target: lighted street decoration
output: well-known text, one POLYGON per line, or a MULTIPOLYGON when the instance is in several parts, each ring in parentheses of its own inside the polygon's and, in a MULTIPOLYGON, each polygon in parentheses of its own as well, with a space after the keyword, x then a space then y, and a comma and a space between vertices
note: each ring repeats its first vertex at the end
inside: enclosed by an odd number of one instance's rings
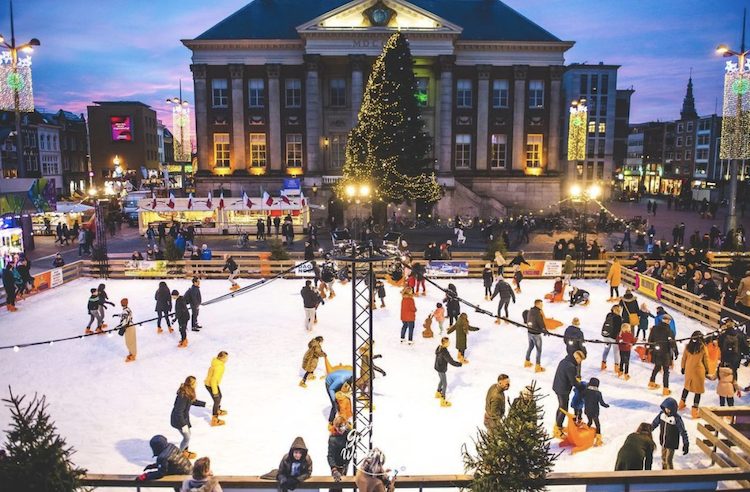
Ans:
POLYGON ((32 62, 31 56, 27 54, 23 57, 19 56, 14 70, 13 57, 11 51, 0 52, 0 110, 11 111, 16 110, 15 103, 15 95, 18 94, 18 110, 22 112, 34 112, 34 105, 31 68, 32 62))
POLYGON ((174 160, 177 162, 190 162, 192 157, 191 128, 188 102, 182 99, 181 80, 180 85, 179 97, 167 99, 167 102, 172 106, 173 126, 173 132, 174 160))
POLYGON ((720 149, 720 159, 750 159, 750 60, 740 57, 740 63, 731 60, 726 62, 725 73, 722 130, 720 149))
POLYGON ((579 101, 572 101, 570 109, 568 135, 568 161, 580 161, 585 160, 586 156, 587 129, 588 113, 584 98, 579 101))

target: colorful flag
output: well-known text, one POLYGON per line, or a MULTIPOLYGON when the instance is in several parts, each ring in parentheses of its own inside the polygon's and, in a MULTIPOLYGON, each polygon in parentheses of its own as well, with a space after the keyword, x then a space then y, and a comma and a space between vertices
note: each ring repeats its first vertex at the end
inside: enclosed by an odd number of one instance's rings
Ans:
POLYGON ((286 195, 280 195, 280 198, 285 204, 290 205, 291 205, 291 201, 289 199, 286 195))
POLYGON ((262 199, 262 202, 268 206, 269 207, 273 205, 273 200, 271 196, 266 192, 264 191, 262 199))
POLYGON ((157 204, 157 200, 156 199, 155 194, 156 193, 152 192, 152 202, 151 207, 152 205, 152 210, 156 208, 157 204))
POLYGON ((247 207, 249 209, 251 209, 253 205, 251 200, 248 196, 244 190, 243 189, 242 201, 243 205, 247 207))
POLYGON ((300 199, 301 207, 303 208, 307 206, 307 200, 303 193, 304 192, 300 192, 300 199))
POLYGON ((225 203, 224 205, 223 189, 220 193, 219 209, 224 209, 225 203))
POLYGON ((174 209, 175 205, 175 198, 172 192, 170 192, 169 197, 168 203, 167 204, 169 208, 174 209))
POLYGON ((212 193, 209 191, 206 203, 207 208, 212 209, 212 193))
POLYGON ((187 206, 187 209, 190 210, 192 209, 193 203, 193 196, 191 192, 189 195, 187 206))

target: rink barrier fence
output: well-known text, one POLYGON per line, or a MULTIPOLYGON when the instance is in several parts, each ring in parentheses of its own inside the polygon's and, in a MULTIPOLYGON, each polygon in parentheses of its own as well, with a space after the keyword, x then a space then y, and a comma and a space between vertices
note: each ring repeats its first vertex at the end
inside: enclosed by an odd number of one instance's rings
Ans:
MULTIPOLYGON (((62 283, 64 284, 74 280, 83 276, 85 271, 88 271, 88 267, 83 260, 79 260, 72 263, 64 265, 62 268, 62 283)), ((0 306, 4 306, 6 303, 6 296, 4 288, 0 284, 0 306)), ((53 270, 49 270, 33 276, 37 277, 44 276, 53 270)), ((33 295, 40 291, 34 291, 33 295)))
MULTIPOLYGON (((742 406, 740 407, 700 407, 699 417, 706 422, 699 422, 697 428, 699 434, 696 438, 696 444, 711 460, 711 464, 726 468, 739 467, 746 470, 750 470, 750 440, 745 436, 750 429, 750 407, 742 406)), ((750 489, 750 480, 740 480, 739 485, 746 489, 750 489)))
MULTIPOLYGON (((676 490, 715 490, 719 482, 742 482, 750 480, 750 470, 738 467, 682 470, 614 471, 580 472, 553 472, 548 474, 545 481, 546 487, 569 486, 586 486, 586 490, 593 492, 676 490)), ((110 487, 140 490, 142 488, 168 488, 179 487, 188 476, 167 476, 161 479, 134 483, 134 475, 89 474, 83 480, 84 485, 94 487, 110 487)), ((472 479, 471 475, 421 475, 407 476, 399 475, 395 483, 396 489, 427 490, 453 488, 469 488, 472 479)), ((216 476, 223 489, 277 490, 277 482, 254 476, 216 476)), ((299 485, 302 490, 338 488, 353 490, 354 484, 353 477, 344 477, 339 483, 327 476, 314 476, 299 485)))

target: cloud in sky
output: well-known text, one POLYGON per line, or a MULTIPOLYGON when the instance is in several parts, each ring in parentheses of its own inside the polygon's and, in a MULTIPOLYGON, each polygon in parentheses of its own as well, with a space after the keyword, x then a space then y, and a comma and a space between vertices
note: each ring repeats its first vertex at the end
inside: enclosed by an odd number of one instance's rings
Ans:
MULTIPOLYGON (((190 52, 179 40, 194 37, 246 4, 248 0, 224 0, 210 3, 202 0, 129 0, 125 2, 96 2, 88 0, 31 0, 15 3, 16 37, 21 43, 34 36, 43 42, 34 57, 34 81, 36 105, 52 111, 61 108, 84 113, 87 105, 96 100, 134 99, 151 105, 166 124, 171 125, 170 112, 164 100, 177 94, 178 79, 183 79, 183 96, 192 102, 192 80, 189 68, 190 52)), ((576 45, 566 53, 566 62, 620 64, 618 88, 634 87, 636 91, 632 99, 631 122, 677 118, 691 66, 698 114, 709 114, 721 106, 724 61, 712 51, 722 41, 738 48, 742 10, 750 2, 741 0, 722 0, 720 9, 715 2, 672 0, 597 1, 593 0, 505 0, 508 4, 561 39, 576 41, 576 45)), ((0 32, 9 32, 8 0, 0 0, 0 32)))

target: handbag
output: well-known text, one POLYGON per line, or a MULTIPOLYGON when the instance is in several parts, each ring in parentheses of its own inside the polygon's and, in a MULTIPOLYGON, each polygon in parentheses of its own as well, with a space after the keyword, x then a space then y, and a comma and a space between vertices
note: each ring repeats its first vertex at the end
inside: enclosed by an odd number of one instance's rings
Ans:
POLYGON ((124 336, 125 332, 128 327, 129 326, 120 326, 118 330, 118 335, 120 336, 124 336))

